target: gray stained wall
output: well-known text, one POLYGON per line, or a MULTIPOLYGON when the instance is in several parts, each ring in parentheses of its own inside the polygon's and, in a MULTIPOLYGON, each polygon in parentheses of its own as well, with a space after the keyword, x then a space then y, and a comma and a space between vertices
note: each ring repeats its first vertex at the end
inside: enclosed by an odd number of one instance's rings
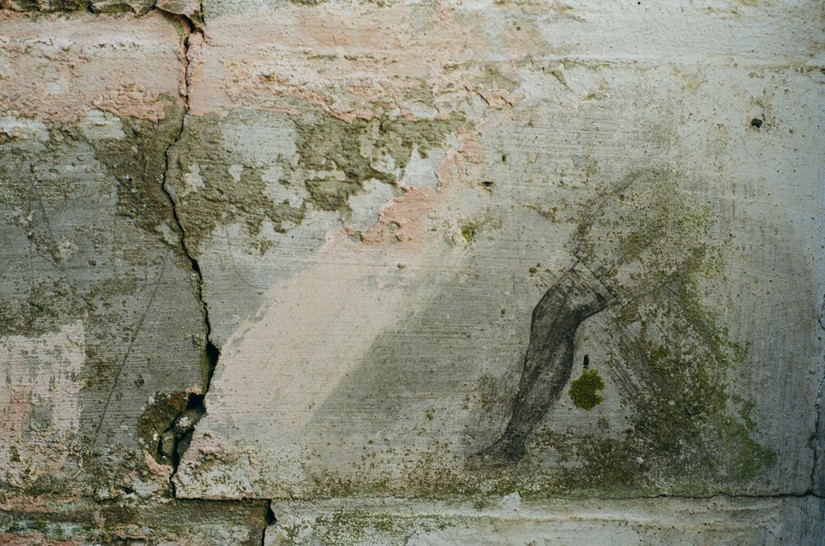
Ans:
POLYGON ((0 542, 15 544, 158 543, 196 544, 765 543, 824 544, 825 436, 822 420, 825 311, 823 130, 825 13, 818 2, 391 2, 0 1, 0 542))

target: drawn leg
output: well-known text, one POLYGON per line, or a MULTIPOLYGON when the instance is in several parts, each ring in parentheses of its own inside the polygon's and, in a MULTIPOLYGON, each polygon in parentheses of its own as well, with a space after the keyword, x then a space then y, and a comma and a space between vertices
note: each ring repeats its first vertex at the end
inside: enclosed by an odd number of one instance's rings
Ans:
POLYGON ((599 281, 584 267, 577 265, 567 271, 557 283, 547 291, 533 311, 529 343, 524 362, 518 393, 514 402, 511 417, 503 434, 491 445, 476 455, 480 462, 492 465, 514 463, 524 456, 526 439, 560 395, 571 374, 574 354, 574 340, 577 329, 583 321, 608 307, 611 297, 599 281))

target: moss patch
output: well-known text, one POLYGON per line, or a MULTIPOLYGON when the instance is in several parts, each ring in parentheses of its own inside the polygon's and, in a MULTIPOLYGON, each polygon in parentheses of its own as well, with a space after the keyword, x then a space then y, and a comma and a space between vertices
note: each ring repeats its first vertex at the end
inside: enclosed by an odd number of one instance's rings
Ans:
POLYGON ((604 389, 604 383, 597 370, 585 370, 580 377, 571 383, 569 393, 571 398, 576 406, 589 411, 603 401, 603 397, 596 393, 604 389))
POLYGON ((596 489, 620 491, 668 489, 673 492, 692 493, 714 491, 724 484, 745 483, 775 463, 775 454, 751 438, 757 428, 749 416, 752 404, 729 392, 730 376, 747 358, 747 348, 730 339, 729 334, 703 302, 699 285, 719 272, 721 252, 710 241, 710 212, 691 204, 690 195, 678 193, 685 183, 676 173, 653 171, 636 175, 590 204, 576 237, 579 257, 586 263, 598 264, 593 270, 627 302, 615 315, 624 333, 618 337, 612 366, 628 367, 642 384, 640 394, 631 400, 636 414, 623 438, 586 440, 555 437, 545 442, 561 452, 563 457, 584 465, 565 473, 560 484, 565 490, 596 489))
MULTIPOLYGON (((89 141, 95 151, 95 156, 115 180, 117 191, 117 213, 130 219, 152 236, 164 241, 162 229, 164 225, 173 231, 177 230, 170 201, 163 188, 167 160, 166 151, 175 141, 179 134, 184 112, 182 108, 175 106, 167 106, 164 118, 158 121, 119 117, 126 139, 95 139, 89 141)), ((172 245, 177 250, 179 245, 172 245)))
MULTIPOLYGON (((276 232, 286 232, 302 222, 309 207, 319 210, 338 212, 342 220, 348 220, 351 213, 348 200, 352 195, 362 192, 365 181, 372 180, 394 185, 411 158, 413 149, 426 158, 427 151, 442 144, 447 134, 458 128, 462 120, 413 120, 383 117, 343 121, 304 103, 295 106, 303 113, 294 116, 276 115, 261 122, 259 116, 253 121, 245 112, 235 112, 224 118, 212 115, 189 118, 182 137, 169 156, 173 159, 169 182, 186 235, 187 245, 194 252, 200 251, 203 244, 220 225, 241 224, 252 239, 259 236, 265 223, 269 221, 276 232), (226 131, 253 125, 247 138, 273 139, 290 150, 279 149, 255 158, 244 157, 244 149, 267 150, 269 139, 247 148, 247 142, 242 142, 234 149, 226 143, 226 131), (285 200, 272 197, 282 191, 292 192, 293 199, 285 200), (197 188, 185 180, 197 171, 197 188)), ((264 244, 258 251, 266 252, 268 245, 264 244)))
MULTIPOLYGON (((398 455, 390 450, 371 454, 347 476, 317 476, 317 490, 332 495, 392 495, 433 498, 485 499, 518 490, 523 498, 609 496, 621 498, 662 494, 707 494, 736 491, 775 464, 776 455, 757 441, 758 427, 752 417, 752 403, 734 394, 737 375, 745 366, 748 348, 734 341, 705 300, 701 287, 719 278, 720 252, 710 235, 710 213, 676 191, 684 183, 676 173, 649 173, 646 179, 619 186, 618 195, 607 193, 585 208, 589 211, 577 236, 579 257, 607 284, 612 285, 625 304, 614 315, 617 319, 605 369, 628 369, 635 385, 616 385, 624 402, 631 406, 626 428, 606 436, 602 430, 567 432, 541 426, 528 438, 528 455, 516 464, 479 468, 463 465, 464 454, 455 445, 439 444, 404 460, 401 479, 382 471, 382 459, 396 462, 398 455), (631 267, 631 275, 621 269, 631 267)), ((604 382, 594 369, 571 383, 570 394, 577 406, 590 410, 600 401, 604 382)), ((480 396, 507 399, 499 393, 479 385, 480 396)), ((492 405, 487 400, 478 410, 485 413, 492 405)))

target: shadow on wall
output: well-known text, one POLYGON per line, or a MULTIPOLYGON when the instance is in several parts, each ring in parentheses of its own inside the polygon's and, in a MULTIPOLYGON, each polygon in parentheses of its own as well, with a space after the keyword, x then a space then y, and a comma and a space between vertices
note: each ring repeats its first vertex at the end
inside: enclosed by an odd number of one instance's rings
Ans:
MULTIPOLYGON (((553 479, 559 491, 591 486, 597 474, 603 486, 646 487, 665 479, 682 484, 744 482, 775 463, 775 454, 754 441, 755 423, 749 415, 752 403, 727 390, 726 374, 748 356, 746 348, 732 341, 700 299, 696 280, 720 267, 719 250, 709 242, 710 212, 695 205, 677 175, 666 170, 647 170, 629 176, 584 206, 573 242, 576 263, 549 288, 533 310, 528 345, 517 377, 500 376, 499 400, 489 404, 498 414, 487 422, 506 422, 504 429, 486 448, 479 450, 479 438, 496 433, 479 431, 464 439, 465 472, 507 476, 510 468, 541 465, 543 450, 553 449, 564 463, 553 479), (571 377, 579 327, 596 315, 615 341, 605 367, 624 402, 633 408, 631 426, 617 437, 594 432, 586 437, 570 438, 545 421, 548 412, 558 401, 571 377), (508 386, 517 384, 516 393, 507 394, 508 386)), ((473 339, 464 335, 456 317, 472 319, 473 303, 488 296, 479 288, 458 283, 445 288, 429 308, 375 341, 360 369, 343 381, 325 402, 315 419, 343 438, 356 429, 359 434, 402 429, 410 419, 409 410, 423 399, 440 400, 477 386, 478 364, 467 359, 480 352, 473 339), (333 431, 344 414, 348 426, 333 431)))

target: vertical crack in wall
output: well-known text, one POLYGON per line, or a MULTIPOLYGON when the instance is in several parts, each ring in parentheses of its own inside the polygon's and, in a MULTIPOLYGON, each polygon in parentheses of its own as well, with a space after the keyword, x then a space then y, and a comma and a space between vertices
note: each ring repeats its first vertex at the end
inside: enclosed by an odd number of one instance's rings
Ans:
MULTIPOLYGON (((818 475, 821 472, 825 472, 825 468, 820 469, 820 459, 823 455, 820 451, 823 440, 820 436, 821 433, 823 405, 823 396, 825 396, 825 359, 823 359, 822 365, 819 370, 819 375, 817 379, 817 389, 815 401, 815 410, 816 414, 813 431, 810 437, 808 443, 813 452, 813 457, 811 474, 810 479, 810 491, 816 496, 821 497, 825 495, 825 487, 820 488, 818 484, 819 480, 825 482, 825 478, 818 475)), ((818 322, 821 329, 825 331, 825 294, 823 297, 818 322)))
MULTIPOLYGON (((180 216, 175 199, 167 184, 170 168, 170 152, 182 139, 190 114, 190 102, 192 83, 192 62, 195 48, 200 47, 204 40, 202 4, 198 3, 194 13, 191 8, 192 3, 183 3, 187 10, 177 13, 164 9, 164 5, 175 6, 175 3, 159 2, 157 7, 179 22, 182 30, 183 58, 183 82, 181 86, 181 95, 184 101, 184 110, 179 128, 175 137, 164 152, 165 164, 161 187, 169 202, 182 253, 188 260, 196 279, 196 294, 202 311, 204 330, 204 346, 203 361, 205 370, 201 394, 189 394, 185 409, 176 416, 169 428, 162 436, 170 439, 173 445, 169 447, 173 469, 169 482, 173 494, 176 498, 174 479, 183 456, 190 444, 196 423, 206 412, 205 397, 211 386, 211 381, 220 357, 220 349, 211 339, 212 330, 208 305, 204 296, 204 278, 198 259, 186 243, 186 231, 180 216)), ((267 529, 277 522, 269 500, 267 499, 259 544, 265 544, 267 529)))
POLYGON ((264 525, 261 534, 261 545, 264 546, 266 543, 266 537, 267 529, 272 526, 276 524, 277 519, 272 509, 271 501, 266 501, 266 508, 264 525))
POLYGON ((822 417, 823 389, 825 389, 825 363, 823 363, 823 368, 818 379, 818 390, 815 405, 816 416, 812 433, 809 439, 808 445, 812 450, 812 466, 810 480, 810 490, 813 495, 821 497, 825 491, 820 491, 818 485, 820 468, 819 467, 819 460, 822 454, 820 452, 820 436, 819 438, 822 417))
MULTIPOLYGON (((172 462, 173 469, 172 478, 176 474, 180 460, 189 446, 197 421, 206 413, 205 396, 211 385, 211 380, 220 356, 220 350, 211 340, 211 326, 208 305, 204 296, 204 278, 199 262, 188 246, 186 240, 186 231, 177 208, 177 204, 167 185, 170 168, 170 152, 181 140, 187 124, 190 110, 191 66, 194 49, 203 42, 202 8, 199 2, 195 10, 191 9, 191 3, 187 3, 188 9, 181 11, 166 10, 160 2, 158 6, 166 15, 179 23, 182 31, 182 44, 183 80, 180 91, 184 104, 184 111, 177 134, 164 152, 165 164, 164 173, 161 183, 162 189, 170 204, 172 215, 179 238, 181 251, 188 260, 196 281, 196 294, 202 312, 204 332, 202 364, 204 368, 204 376, 200 394, 188 393, 185 407, 161 437, 168 439, 166 447, 162 443, 161 448, 169 454, 172 462)), ((174 494, 174 483, 170 477, 170 483, 174 494)))

